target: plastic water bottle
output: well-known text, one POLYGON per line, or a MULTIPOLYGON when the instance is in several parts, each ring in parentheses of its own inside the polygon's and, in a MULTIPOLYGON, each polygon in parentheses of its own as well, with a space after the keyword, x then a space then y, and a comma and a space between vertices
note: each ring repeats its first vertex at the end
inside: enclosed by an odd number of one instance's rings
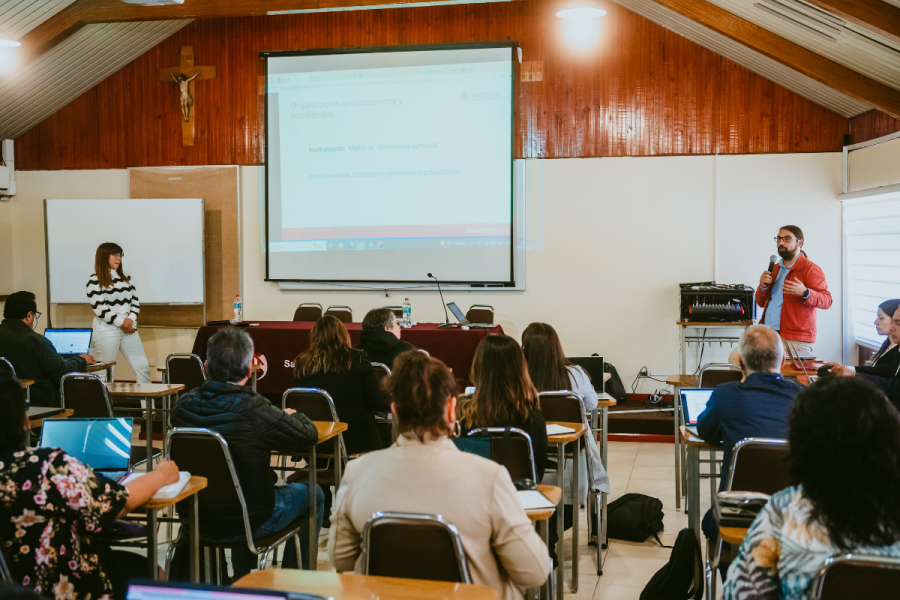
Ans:
POLYGON ((406 298, 402 306, 403 308, 403 325, 406 327, 411 327, 411 305, 408 298, 406 298))
POLYGON ((239 294, 237 294, 234 301, 234 318, 231 322, 234 324, 237 323, 242 322, 242 302, 241 298, 239 294))

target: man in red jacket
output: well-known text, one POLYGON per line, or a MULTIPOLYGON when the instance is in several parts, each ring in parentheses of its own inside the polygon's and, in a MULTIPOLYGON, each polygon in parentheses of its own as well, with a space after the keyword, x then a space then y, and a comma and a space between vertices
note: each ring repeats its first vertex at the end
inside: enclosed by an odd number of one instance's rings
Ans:
POLYGON ((780 258, 772 272, 765 271, 760 278, 760 284, 756 294, 756 303, 765 309, 760 322, 778 330, 784 342, 796 351, 813 352, 813 345, 816 340, 816 308, 829 309, 833 301, 821 268, 810 260, 802 250, 804 239, 802 230, 798 226, 788 225, 781 228, 775 240, 780 258))

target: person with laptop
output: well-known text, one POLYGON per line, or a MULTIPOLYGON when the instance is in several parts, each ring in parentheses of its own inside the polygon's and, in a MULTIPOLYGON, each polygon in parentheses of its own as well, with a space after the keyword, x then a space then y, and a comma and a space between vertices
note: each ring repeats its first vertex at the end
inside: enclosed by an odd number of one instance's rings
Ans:
MULTIPOLYGON (((148 501, 161 488, 179 480, 177 464, 164 459, 150 472, 123 485, 104 476, 59 447, 24 447, 24 435, 30 428, 23 391, 17 379, 0 375, 0 533, 14 582, 30 588, 44 597, 75 599, 85 598, 123 600, 129 579, 148 577, 147 559, 142 555, 125 551, 113 551, 104 538, 115 522, 148 501)), ((80 450, 77 443, 72 452, 80 450)))
MULTIPOLYGON (((744 376, 743 381, 723 383, 716 387, 710 397, 705 409, 697 418, 697 433, 706 442, 714 444, 723 443, 724 451, 719 490, 725 489, 733 450, 736 443, 745 438, 758 437, 786 439, 790 412, 794 399, 803 389, 800 384, 785 379, 781 374, 781 368, 784 362, 784 347, 782 339, 774 329, 765 325, 755 325, 746 329, 740 339, 738 346, 738 361, 744 376)), ((718 532, 711 510, 703 518, 702 529, 707 538, 716 539, 718 532)))
MULTIPOLYGON (((309 487, 305 482, 276 486, 277 477, 271 466, 272 451, 305 452, 318 441, 317 428, 307 417, 290 409, 282 410, 248 386, 254 349, 252 338, 245 332, 229 326, 221 329, 208 340, 206 366, 210 380, 181 397, 172 410, 171 420, 174 427, 206 428, 220 433, 229 445, 243 492, 253 536, 258 538, 280 531, 299 518, 306 527, 310 501, 309 487)), ((201 507, 200 532, 201 539, 220 542, 234 542, 231 553, 235 581, 257 567, 258 558, 247 547, 242 508, 238 503, 201 507)), ((172 573, 172 579, 188 580, 188 545, 183 544, 176 549, 172 573)), ((295 544, 287 543, 282 562, 284 568, 298 568, 295 544)), ((308 568, 309 533, 300 534, 303 567, 308 568)), ((317 506, 323 507, 324 495, 320 487, 316 486, 317 506)), ((317 513, 317 535, 322 523, 322 509, 317 513)))
POLYGON ((400 353, 410 350, 415 350, 415 346, 408 342, 401 339, 401 329, 394 313, 390 308, 378 308, 368 311, 362 322, 362 331, 360 341, 355 348, 365 351, 370 361, 385 364, 388 368, 392 368, 394 360, 400 353))
POLYGON ((34 331, 39 314, 34 293, 26 291, 19 291, 9 295, 4 307, 3 320, 0 324, 0 355, 12 363, 16 376, 20 379, 31 379, 35 382, 30 389, 30 401, 33 406, 60 407, 59 387, 61 378, 65 373, 84 371, 87 365, 97 362, 89 353, 61 356, 50 340, 34 331))

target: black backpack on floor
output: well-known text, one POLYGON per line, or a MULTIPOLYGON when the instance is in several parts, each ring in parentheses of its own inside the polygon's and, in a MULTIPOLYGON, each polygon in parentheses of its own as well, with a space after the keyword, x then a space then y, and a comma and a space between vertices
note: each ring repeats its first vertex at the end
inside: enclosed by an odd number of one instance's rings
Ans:
POLYGON ((643 542, 653 536, 662 546, 657 534, 664 529, 663 520, 663 505, 660 500, 643 494, 627 493, 620 498, 610 503, 607 508, 608 538, 636 542, 643 542))
POLYGON ((699 600, 703 599, 704 584, 703 565, 700 547, 695 534, 693 530, 686 528, 680 532, 674 545, 668 563, 655 573, 641 593, 640 600, 699 600))
POLYGON ((606 393, 615 398, 618 404, 623 404, 627 401, 626 391, 621 379, 616 369, 611 363, 605 362, 604 365, 604 372, 611 374, 611 378, 605 384, 604 389, 606 393))

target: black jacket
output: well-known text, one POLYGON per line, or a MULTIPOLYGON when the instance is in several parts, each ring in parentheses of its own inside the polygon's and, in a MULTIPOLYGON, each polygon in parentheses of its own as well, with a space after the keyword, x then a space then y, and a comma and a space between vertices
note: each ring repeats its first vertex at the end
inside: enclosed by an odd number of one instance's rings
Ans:
POLYGON ((42 335, 34 332, 21 319, 4 319, 0 325, 0 355, 11 362, 19 379, 32 379, 36 382, 30 388, 31 404, 35 406, 60 407, 59 387, 62 376, 72 372, 84 372, 86 368, 86 360, 79 356, 63 356, 58 353, 50 341, 42 335))
MULTIPOLYGON (((253 392, 250 387, 215 381, 208 381, 199 388, 195 388, 180 398, 173 410, 171 418, 174 427, 195 427, 212 429, 224 437, 230 448, 246 502, 252 529, 256 529, 272 516, 276 477, 270 466, 271 451, 302 452, 318 441, 318 433, 312 422, 303 414, 288 415, 265 398, 253 392)), ((237 503, 217 506, 204 505, 199 527, 203 536, 225 537, 244 533, 241 509, 237 503)))
POLYGON ((349 371, 342 373, 317 373, 311 376, 294 379, 294 387, 318 388, 327 391, 334 401, 339 420, 349 426, 343 437, 348 453, 353 454, 382 449, 382 443, 374 416, 374 412, 386 412, 390 409, 384 404, 380 396, 379 381, 370 363, 362 352, 354 352, 353 362, 349 371))
MULTIPOLYGON (((546 420, 540 411, 536 410, 531 413, 529 420, 522 422, 501 424, 503 423, 490 424, 489 427, 509 427, 521 429, 527 433, 531 439, 535 462, 535 467, 537 475, 537 484, 542 480, 545 472, 548 454, 548 441, 546 420)), ((461 423, 461 437, 466 437, 472 428, 465 423, 461 423)))
POLYGON ((871 366, 867 366, 863 365, 855 367, 856 373, 861 374, 874 375, 880 377, 888 378, 896 376, 900 370, 900 344, 888 350, 871 366))
POLYGON ((384 364, 392 369, 394 360, 400 353, 410 350, 415 350, 415 347, 410 343, 402 340, 389 331, 383 330, 363 330, 361 334, 361 338, 357 348, 365 351, 370 361, 384 364))

